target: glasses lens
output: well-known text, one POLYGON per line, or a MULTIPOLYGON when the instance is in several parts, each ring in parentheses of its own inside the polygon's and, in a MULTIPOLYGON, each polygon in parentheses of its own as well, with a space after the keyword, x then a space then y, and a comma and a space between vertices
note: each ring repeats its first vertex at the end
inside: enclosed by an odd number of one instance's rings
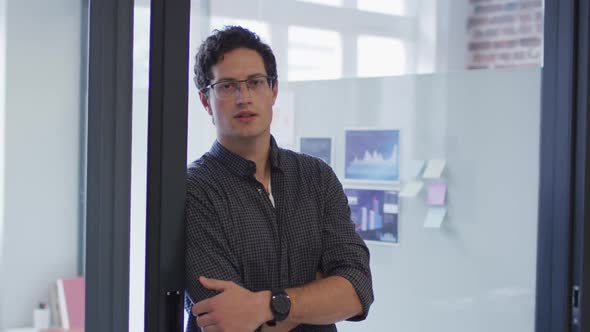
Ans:
POLYGON ((224 81, 226 82, 221 82, 214 85, 213 84, 213 89, 216 96, 221 99, 231 98, 231 97, 235 96, 236 90, 237 92, 238 87, 237 87, 239 83, 236 81, 224 81))
POLYGON ((265 77, 257 77, 249 79, 246 82, 248 88, 253 91, 260 91, 264 89, 267 85, 267 78, 265 77))

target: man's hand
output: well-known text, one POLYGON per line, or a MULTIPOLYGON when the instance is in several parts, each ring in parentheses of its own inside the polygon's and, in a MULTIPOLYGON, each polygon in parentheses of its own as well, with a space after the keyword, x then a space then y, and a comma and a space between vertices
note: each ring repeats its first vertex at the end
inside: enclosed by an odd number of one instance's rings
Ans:
POLYGON ((211 298, 196 303, 192 308, 192 314, 196 316, 197 325, 202 328, 204 332, 231 331, 244 331, 251 332, 267 321, 272 319, 272 314, 269 307, 271 291, 252 292, 230 281, 225 281, 200 277, 199 282, 207 289, 222 292, 211 298))

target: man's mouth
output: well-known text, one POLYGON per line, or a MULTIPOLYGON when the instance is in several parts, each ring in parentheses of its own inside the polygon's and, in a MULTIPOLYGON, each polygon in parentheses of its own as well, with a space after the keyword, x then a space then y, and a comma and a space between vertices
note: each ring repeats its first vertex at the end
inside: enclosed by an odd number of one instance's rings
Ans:
POLYGON ((256 114, 255 113, 247 112, 242 112, 238 114, 234 117, 237 118, 248 118, 256 116, 256 114))

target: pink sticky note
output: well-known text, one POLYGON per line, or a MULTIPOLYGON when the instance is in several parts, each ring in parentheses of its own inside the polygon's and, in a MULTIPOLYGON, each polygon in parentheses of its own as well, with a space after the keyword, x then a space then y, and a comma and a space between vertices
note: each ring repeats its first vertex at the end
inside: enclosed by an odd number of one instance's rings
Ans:
POLYGON ((433 182, 428 187, 428 205, 445 205, 446 201, 446 197, 447 185, 445 182, 433 182))

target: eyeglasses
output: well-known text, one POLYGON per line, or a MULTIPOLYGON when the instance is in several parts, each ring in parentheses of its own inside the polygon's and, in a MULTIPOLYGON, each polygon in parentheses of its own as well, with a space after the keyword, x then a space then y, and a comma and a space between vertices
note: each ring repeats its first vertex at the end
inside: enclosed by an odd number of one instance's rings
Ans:
POLYGON ((221 100, 237 98, 238 92, 241 92, 240 86, 242 82, 246 83, 247 90, 251 93, 262 95, 269 92, 275 78, 263 75, 259 75, 243 80, 224 80, 209 85, 201 89, 201 93, 211 89, 216 97, 221 100))

